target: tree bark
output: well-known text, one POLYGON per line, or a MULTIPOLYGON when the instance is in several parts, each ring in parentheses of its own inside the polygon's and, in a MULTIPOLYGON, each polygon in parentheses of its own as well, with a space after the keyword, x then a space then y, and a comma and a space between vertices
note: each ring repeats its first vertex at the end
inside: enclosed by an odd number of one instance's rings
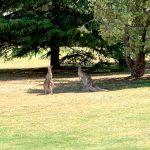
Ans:
POLYGON ((140 52, 138 55, 136 60, 134 60, 129 56, 126 57, 126 61, 128 66, 129 67, 131 72, 131 76, 134 78, 138 78, 144 75, 145 71, 145 63, 146 65, 145 60, 145 53, 144 52, 140 52))
POLYGON ((60 68, 59 55, 59 50, 60 52, 59 46, 55 46, 57 47, 51 47, 51 60, 50 64, 52 65, 54 70, 59 70, 60 68))

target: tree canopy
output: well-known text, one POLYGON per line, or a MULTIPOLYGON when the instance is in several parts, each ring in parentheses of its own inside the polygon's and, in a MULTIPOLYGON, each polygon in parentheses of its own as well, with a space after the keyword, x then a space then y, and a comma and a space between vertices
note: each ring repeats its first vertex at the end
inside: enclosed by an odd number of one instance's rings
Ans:
POLYGON ((88 47, 93 49, 98 52, 118 60, 120 65, 122 65, 126 62, 131 71, 131 75, 134 77, 139 77, 143 75, 145 70, 145 57, 150 51, 150 41, 149 43, 150 35, 150 1, 146 0, 97 0, 30 0, 26 1, 22 0, 2 0, 0 4, 0 54, 8 58, 20 57, 39 52, 45 49, 49 49, 47 55, 51 56, 51 63, 56 69, 60 67, 59 55, 60 47, 65 46, 71 47, 78 46, 88 47))
POLYGON ((97 47, 94 45, 102 45, 102 40, 101 36, 94 35, 94 27, 91 27, 88 22, 93 19, 94 15, 94 2, 86 0, 79 1, 71 0, 45 0, 41 1, 41 0, 37 1, 33 0, 28 1, 20 0, 18 1, 15 0, 11 1, 3 1, 0 7, 1 12, 0 23, 0 33, 1 39, 0 41, 1 53, 7 57, 7 58, 12 57, 21 57, 30 54, 39 52, 42 48, 46 49, 47 48, 51 48, 47 55, 51 55, 51 63, 54 67, 59 68, 60 64, 59 63, 59 47, 64 46, 72 46, 79 45, 93 47, 97 47), (90 32, 84 32, 78 29, 85 24, 85 28, 90 32), (95 40, 97 44, 89 42, 87 42, 90 40, 95 40), (9 52, 7 52, 11 50, 11 55, 8 56, 9 52))
POLYGON ((127 0, 129 1, 123 0, 97 0, 97 7, 95 15, 102 23, 101 30, 103 36, 106 36, 107 40, 114 41, 112 40, 120 39, 122 40, 124 44, 125 50, 126 61, 131 71, 131 75, 134 77, 139 77, 143 75, 145 70, 145 55, 150 52, 150 41, 149 43, 150 35, 150 1, 146 0, 127 0))

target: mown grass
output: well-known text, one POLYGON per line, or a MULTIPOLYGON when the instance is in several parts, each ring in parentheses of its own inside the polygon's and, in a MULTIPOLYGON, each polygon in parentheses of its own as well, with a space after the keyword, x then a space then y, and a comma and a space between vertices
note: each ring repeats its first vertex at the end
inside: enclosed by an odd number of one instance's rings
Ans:
MULTIPOLYGON (((94 92, 90 93, 80 91, 81 87, 76 72, 69 71, 70 75, 62 72, 54 72, 54 77, 55 87, 53 95, 43 95, 43 84, 45 73, 38 73, 31 69, 28 70, 27 73, 19 72, 12 73, 5 70, 7 64, 2 64, 0 71, 3 73, 0 73, 0 150, 150 150, 150 144, 150 81, 146 76, 138 80, 133 80, 129 78, 127 73, 92 74, 95 84, 101 87, 108 88, 109 91, 94 92)), ((13 62, 16 65, 9 68, 28 68, 27 67, 28 62, 20 62, 18 67, 17 66, 17 60, 13 62)), ((39 67, 35 60, 33 67, 39 67)))

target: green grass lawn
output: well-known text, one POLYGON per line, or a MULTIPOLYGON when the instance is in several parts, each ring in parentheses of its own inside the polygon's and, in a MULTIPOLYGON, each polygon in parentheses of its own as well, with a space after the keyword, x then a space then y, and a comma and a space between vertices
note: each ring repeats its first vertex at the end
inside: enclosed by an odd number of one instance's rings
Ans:
POLYGON ((90 93, 80 91, 81 87, 78 80, 76 73, 70 71, 70 75, 57 72, 54 73, 54 79, 55 87, 53 95, 43 95, 43 84, 45 72, 43 74, 32 71, 32 74, 15 73, 7 72, 6 68, 28 68, 48 66, 46 61, 37 62, 35 58, 30 64, 25 58, 22 62, 21 60, 16 60, 11 63, 9 62, 5 63, 1 62, 0 65, 0 150, 150 150, 150 79, 145 77, 138 80, 131 80, 126 78, 129 74, 123 73, 92 74, 95 84, 101 87, 109 88, 109 91, 94 92, 90 93))

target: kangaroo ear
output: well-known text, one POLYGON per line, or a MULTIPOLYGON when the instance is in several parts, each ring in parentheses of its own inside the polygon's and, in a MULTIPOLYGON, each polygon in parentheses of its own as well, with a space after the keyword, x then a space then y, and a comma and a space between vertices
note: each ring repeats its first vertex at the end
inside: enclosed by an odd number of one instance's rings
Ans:
POLYGON ((78 66, 78 70, 81 70, 82 69, 81 66, 78 66))

